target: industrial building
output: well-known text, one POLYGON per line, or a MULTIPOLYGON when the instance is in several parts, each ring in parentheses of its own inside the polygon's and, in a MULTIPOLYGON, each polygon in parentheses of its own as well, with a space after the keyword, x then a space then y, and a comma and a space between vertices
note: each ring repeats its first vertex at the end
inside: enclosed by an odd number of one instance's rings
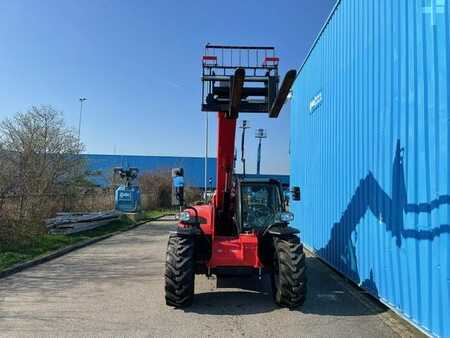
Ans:
MULTIPOLYGON (((110 179, 113 173, 113 168, 118 167, 134 167, 138 168, 140 173, 153 172, 160 170, 168 170, 180 167, 184 168, 185 180, 188 186, 200 188, 205 186, 204 185, 205 159, 200 157, 155 156, 114 155, 90 154, 86 154, 85 158, 91 181, 95 184, 101 187, 107 187, 110 183, 110 179)), ((216 170, 216 158, 208 158, 208 178, 212 178, 212 181, 208 184, 213 187, 215 186, 216 170)), ((289 186, 289 175, 270 175, 270 177, 277 179, 285 186, 289 186)), ((269 177, 269 175, 259 175, 258 177, 264 178, 269 177)), ((250 177, 256 176, 255 174, 246 175, 250 177)))

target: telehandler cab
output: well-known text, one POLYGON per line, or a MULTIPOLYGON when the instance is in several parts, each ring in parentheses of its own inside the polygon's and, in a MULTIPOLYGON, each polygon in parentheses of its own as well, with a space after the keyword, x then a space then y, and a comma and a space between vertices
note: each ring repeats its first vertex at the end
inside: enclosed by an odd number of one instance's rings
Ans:
POLYGON ((299 231, 289 226, 289 222, 293 220, 293 215, 285 210, 284 195, 279 181, 268 179, 251 179, 241 175, 234 175, 236 121, 240 112, 253 113, 268 113, 272 119, 278 116, 296 77, 296 70, 289 70, 279 87, 278 64, 279 60, 273 47, 247 47, 206 45, 203 60, 203 94, 202 111, 218 112, 218 140, 216 186, 215 192, 209 204, 187 207, 179 215, 178 229, 169 235, 166 259, 165 284, 165 297, 167 305, 178 307, 188 306, 193 302, 195 274, 217 275, 218 280, 232 276, 241 276, 270 274, 274 300, 278 305, 293 308, 303 304, 306 294, 306 271, 303 247, 298 236, 299 231))

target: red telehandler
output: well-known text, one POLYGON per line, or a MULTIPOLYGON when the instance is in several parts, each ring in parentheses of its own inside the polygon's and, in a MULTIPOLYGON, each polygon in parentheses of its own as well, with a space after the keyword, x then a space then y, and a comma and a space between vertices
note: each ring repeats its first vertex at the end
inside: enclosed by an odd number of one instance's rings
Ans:
MULTIPOLYGON (((218 281, 228 277, 270 274, 274 300, 280 306, 295 308, 304 302, 306 294, 305 254, 296 229, 288 226, 294 216, 287 211, 281 184, 273 179, 247 178, 243 175, 234 175, 236 122, 239 112, 252 113, 268 113, 270 118, 277 118, 296 77, 296 70, 289 70, 279 87, 278 65, 279 60, 273 47, 214 46, 207 44, 203 58, 203 94, 202 111, 218 112, 218 140, 216 186, 215 192, 209 204, 187 207, 179 215, 177 230, 170 233, 166 255, 165 292, 166 304, 175 307, 187 307, 193 302, 195 274, 216 275, 218 281)), ((300 200, 300 191, 293 191, 293 199, 300 200)))

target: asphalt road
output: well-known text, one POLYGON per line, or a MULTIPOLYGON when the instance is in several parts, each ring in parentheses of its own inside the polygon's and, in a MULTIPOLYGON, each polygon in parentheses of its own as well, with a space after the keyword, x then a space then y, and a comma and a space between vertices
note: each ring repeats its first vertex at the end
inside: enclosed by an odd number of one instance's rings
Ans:
POLYGON ((266 336, 289 337, 393 337, 412 334, 404 323, 389 311, 378 305, 349 285, 314 257, 308 257, 309 292, 307 301, 300 309, 292 311, 275 306, 268 292, 268 282, 248 281, 242 285, 247 289, 229 288, 216 289, 215 280, 200 276, 196 276, 196 296, 193 306, 184 310, 176 310, 165 305, 163 279, 165 254, 168 232, 174 225, 167 221, 147 224, 49 262, 0 280, 0 337, 51 337, 55 336, 90 337, 94 336, 115 337, 177 337, 240 336, 261 337, 266 336), (248 289, 259 289, 263 291, 252 291, 248 289))

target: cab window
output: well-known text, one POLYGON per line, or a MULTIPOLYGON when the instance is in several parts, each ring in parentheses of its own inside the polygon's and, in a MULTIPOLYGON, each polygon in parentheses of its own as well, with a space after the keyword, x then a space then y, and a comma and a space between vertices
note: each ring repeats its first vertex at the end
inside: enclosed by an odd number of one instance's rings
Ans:
POLYGON ((264 228, 276 222, 277 215, 278 215, 282 208, 278 186, 273 184, 261 183, 244 183, 241 187, 241 207, 242 205, 241 213, 243 230, 246 231, 257 228, 264 228))

